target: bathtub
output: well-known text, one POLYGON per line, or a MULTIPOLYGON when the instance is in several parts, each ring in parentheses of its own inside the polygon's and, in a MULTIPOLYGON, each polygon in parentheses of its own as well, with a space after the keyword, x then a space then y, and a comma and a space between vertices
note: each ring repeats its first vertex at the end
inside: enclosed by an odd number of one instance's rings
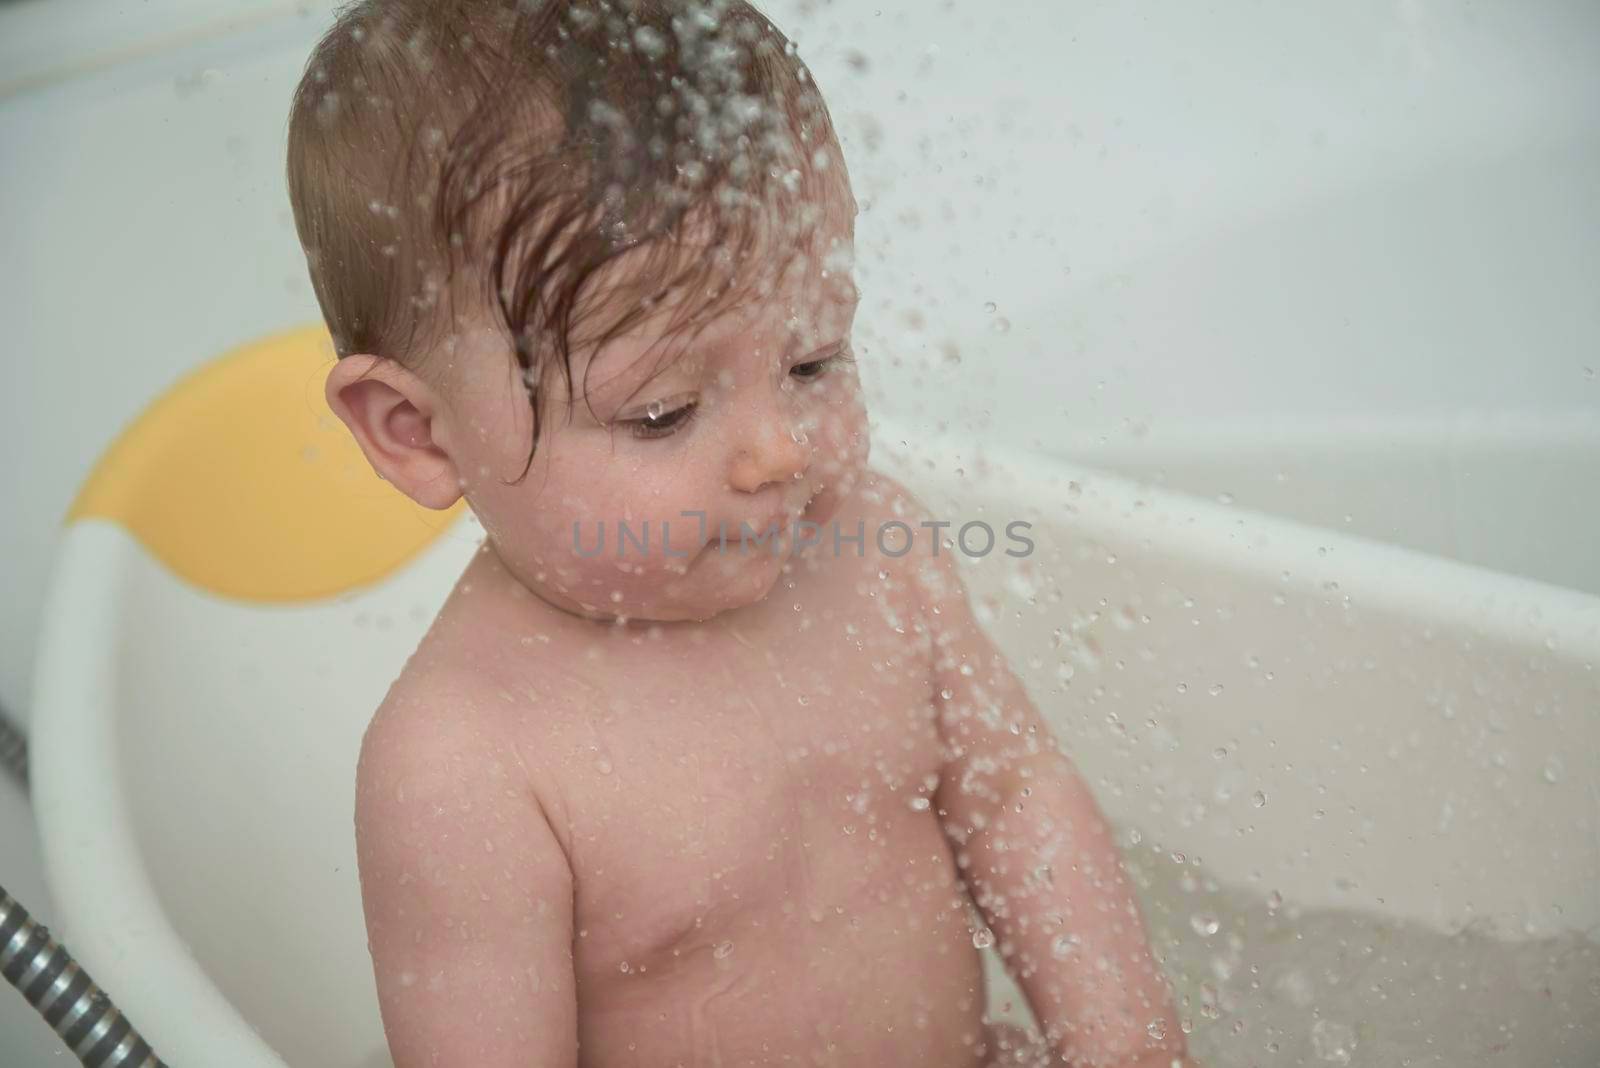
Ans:
MULTIPOLYGON (((1600 998, 1593 942, 1600 917, 1600 555, 1600 382, 1596 382, 1600 153, 1600 12, 1579 0, 1507 6, 1367 0, 1320 11, 1242 1, 1163 11, 1018 1, 992 12, 892 0, 846 10, 787 0, 764 5, 799 39, 838 117, 861 202, 862 368, 875 416, 875 460, 951 518, 1034 522, 1032 556, 967 561, 974 602, 1112 819, 1196 1049, 1216 1064, 1299 1063, 1593 1065, 1600 1041, 1580 1010, 1600 998)), ((176 577, 120 524, 85 518, 55 535, 55 507, 17 518, 56 553, 49 583, 18 575, 44 602, 31 704, 34 799, 59 934, 171 1064, 380 1068, 387 1063, 365 942, 350 820, 361 731, 482 533, 464 516, 385 582, 322 600, 266 606, 205 594, 176 577)), ((3 295, 20 351, 54 354, 18 367, 21 438, 84 402, 72 440, 82 460, 162 382, 241 340, 315 316, 279 181, 282 110, 323 14, 265 3, 251 25, 138 50, 99 71, 44 71, 0 88, 0 120, 37 150, 0 160, 33 259, 3 295), (84 391, 76 373, 111 352, 104 389, 84 391), (92 287, 105 314, 83 317, 76 302, 92 287), (171 293, 205 294, 179 317, 171 293)), ((21 463, 4 474, 8 499, 60 501, 81 476, 21 463)), ((1026 1014, 989 952, 992 1008, 1002 1017, 1026 1014)), ((35 642, 31 614, 8 649, 35 642)))

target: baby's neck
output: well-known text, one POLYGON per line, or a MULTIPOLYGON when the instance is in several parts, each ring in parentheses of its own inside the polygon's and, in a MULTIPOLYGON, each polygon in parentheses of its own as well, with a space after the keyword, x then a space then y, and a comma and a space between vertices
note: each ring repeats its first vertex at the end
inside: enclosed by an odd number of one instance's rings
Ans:
POLYGON ((659 620, 611 614, 552 592, 540 590, 521 581, 508 567, 486 539, 463 584, 462 593, 467 596, 489 595, 505 604, 514 616, 513 626, 528 633, 537 642, 557 635, 591 642, 616 642, 632 646, 649 645, 701 647, 710 637, 730 634, 736 637, 740 628, 752 625, 755 616, 763 613, 772 594, 756 602, 724 610, 704 619, 659 620))

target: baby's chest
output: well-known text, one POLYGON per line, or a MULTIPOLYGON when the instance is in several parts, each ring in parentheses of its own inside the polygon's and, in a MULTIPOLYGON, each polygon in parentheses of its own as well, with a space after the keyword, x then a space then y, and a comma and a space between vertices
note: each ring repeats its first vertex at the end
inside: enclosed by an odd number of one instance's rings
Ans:
POLYGON ((920 856, 937 848, 938 834, 928 800, 938 785, 941 751, 923 658, 871 655, 864 647, 822 663, 780 658, 777 667, 745 661, 734 671, 705 670, 670 694, 616 694, 608 711, 570 741, 561 772, 572 854, 579 963, 609 970, 661 961, 715 944, 732 928, 776 934, 776 928, 857 902, 904 865, 908 850, 920 856))

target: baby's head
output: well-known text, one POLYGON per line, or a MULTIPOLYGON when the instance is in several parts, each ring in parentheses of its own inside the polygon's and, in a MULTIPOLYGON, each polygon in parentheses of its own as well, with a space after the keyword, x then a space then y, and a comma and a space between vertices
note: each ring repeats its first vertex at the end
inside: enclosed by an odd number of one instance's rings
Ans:
POLYGON ((750 5, 734 0, 364 0, 345 10, 310 59, 289 119, 289 191, 316 293, 340 358, 327 380, 327 397, 380 475, 421 504, 444 509, 465 494, 507 570, 546 602, 585 616, 659 620, 701 619, 764 597, 792 549, 740 544, 739 532, 802 519, 825 524, 858 478, 867 454, 867 428, 849 342, 857 295, 851 276, 855 203, 829 114, 793 46, 750 5))

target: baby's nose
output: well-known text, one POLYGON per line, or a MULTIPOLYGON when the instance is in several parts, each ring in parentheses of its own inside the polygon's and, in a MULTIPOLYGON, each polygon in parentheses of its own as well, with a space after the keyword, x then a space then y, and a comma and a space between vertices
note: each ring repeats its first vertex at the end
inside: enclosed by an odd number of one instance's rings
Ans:
POLYGON ((772 483, 792 482, 803 477, 810 465, 811 451, 809 439, 803 428, 781 419, 773 419, 761 423, 743 443, 735 457, 729 480, 730 486, 738 491, 753 493, 772 483))

